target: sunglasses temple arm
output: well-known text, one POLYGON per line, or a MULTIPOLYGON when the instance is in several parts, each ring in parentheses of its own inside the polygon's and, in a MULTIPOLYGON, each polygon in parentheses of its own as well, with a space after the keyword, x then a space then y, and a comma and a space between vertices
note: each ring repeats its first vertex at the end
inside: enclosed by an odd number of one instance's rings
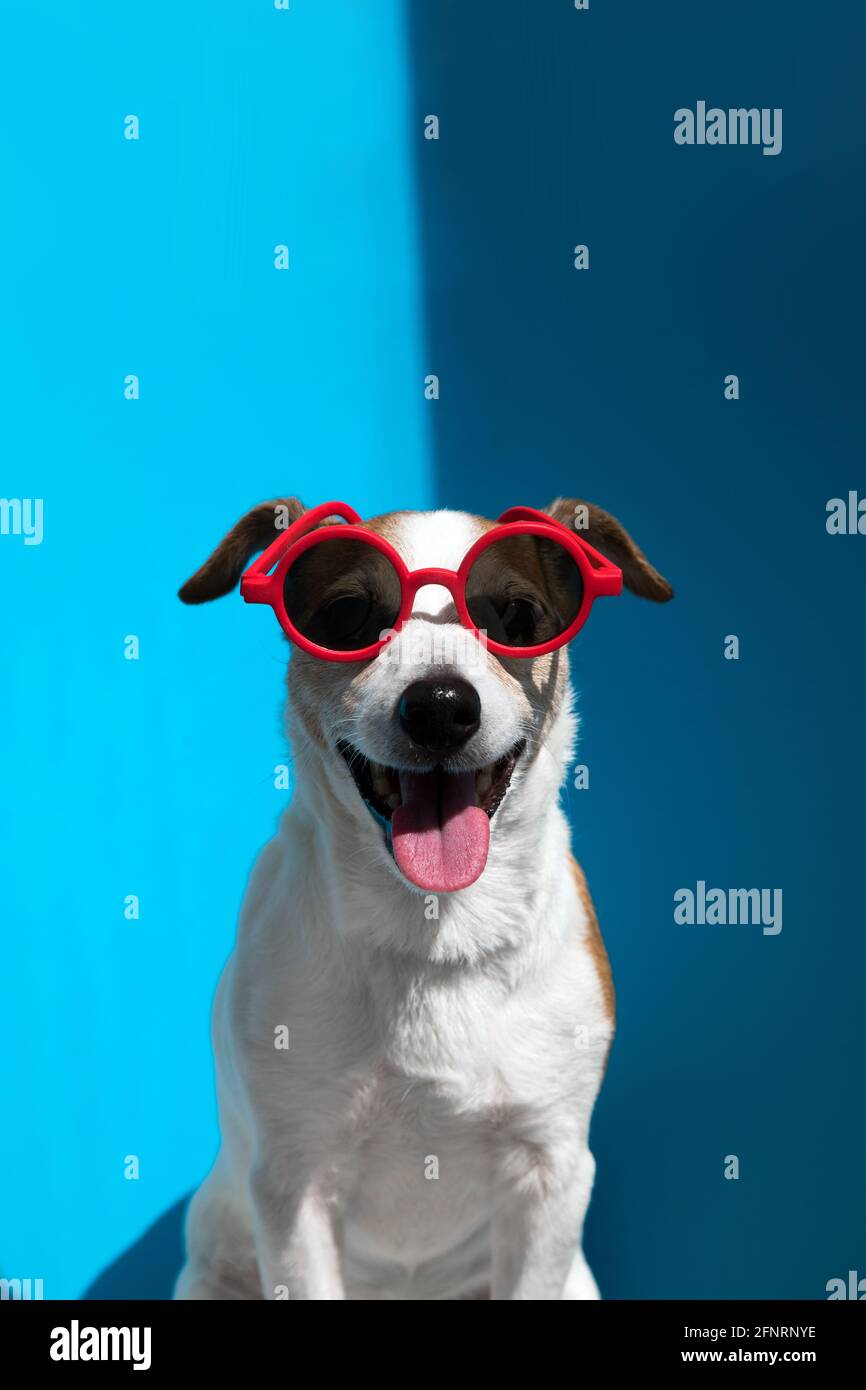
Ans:
POLYGON ((622 593, 623 583, 621 570, 617 566, 612 566, 604 572, 595 570, 595 592, 597 596, 617 596, 622 593))
POLYGON ((269 603, 272 589, 272 578, 267 572, 296 537, 292 534, 299 523, 295 523, 273 542, 266 549, 243 574, 240 584, 240 591, 245 603, 269 603))
POLYGON ((271 576, 247 573, 242 577, 240 587, 241 595, 246 603, 270 603, 272 591, 271 576))
POLYGON ((593 585, 596 596, 616 596, 622 594, 623 582, 621 569, 597 550, 583 537, 577 537, 581 547, 593 563, 593 585))
MULTIPOLYGON (((598 551, 583 536, 577 536, 578 541, 594 562, 593 570, 596 595, 619 595, 622 591, 622 574, 620 569, 598 551)), ((573 531, 550 515, 525 506, 516 506, 509 509, 498 518, 498 524, 507 524, 514 521, 527 520, 543 523, 555 531, 565 530, 569 535, 574 535, 573 531)))
POLYGON ((330 502, 318 506, 305 513, 270 544, 245 572, 241 579, 240 592, 246 603, 270 603, 272 593, 272 583, 268 572, 296 540, 323 520, 331 516, 340 516, 350 524, 360 523, 361 518, 350 506, 340 502, 330 502))

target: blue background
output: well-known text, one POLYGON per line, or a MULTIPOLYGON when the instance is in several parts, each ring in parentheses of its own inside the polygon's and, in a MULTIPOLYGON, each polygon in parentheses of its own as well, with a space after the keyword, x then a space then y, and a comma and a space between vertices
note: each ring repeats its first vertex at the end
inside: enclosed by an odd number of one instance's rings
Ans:
POLYGON ((864 20, 854 3, 602 4, 578 13, 568 0, 294 1, 286 13, 258 3, 91 4, 83 16, 58 0, 6 21, 2 119, 6 194, 1 495, 45 498, 44 544, 0 536, 4 605, 0 1201, 0 1276, 44 1279, 46 1297, 167 1295, 179 1264, 182 1201, 208 1169, 217 1140, 207 1013, 252 860, 286 802, 272 772, 286 754, 279 719, 285 650, 271 616, 234 600, 190 611, 174 593, 236 517, 261 498, 298 492, 308 503, 342 496, 365 512, 440 504, 486 512, 573 494, 614 511, 678 591, 665 608, 626 598, 599 611, 573 651, 590 790, 568 792, 576 848, 593 890, 617 980, 620 1027, 593 1128, 598 1174, 587 1249, 605 1297, 824 1297, 827 1279, 866 1269, 866 1139, 862 1089, 865 538, 826 535, 826 500, 865 486, 862 421, 864 20), (674 145, 673 110, 697 103, 784 108, 783 153, 674 145), (784 931, 674 925, 673 892, 696 884, 783 888, 784 931), (738 373, 742 399, 724 401, 723 378, 738 373), (423 399, 426 373, 440 375, 441 400, 423 399), (573 270, 577 242, 590 245, 590 271, 573 270), (126 374, 141 376, 141 400, 124 400, 126 374), (128 113, 141 117, 140 141, 122 138, 128 113), (428 113, 441 118, 439 142, 422 139, 428 113), (722 1178, 726 1154, 739 1155, 740 1181, 722 1178), (728 633, 740 636, 740 661, 722 658, 728 633), (140 1181, 123 1178, 125 1155, 139 1155, 140 1181), (290 246, 291 270, 273 269, 278 243, 290 246), (123 659, 126 635, 140 637, 140 661, 123 659), (140 921, 123 916, 128 893, 141 896, 140 921))

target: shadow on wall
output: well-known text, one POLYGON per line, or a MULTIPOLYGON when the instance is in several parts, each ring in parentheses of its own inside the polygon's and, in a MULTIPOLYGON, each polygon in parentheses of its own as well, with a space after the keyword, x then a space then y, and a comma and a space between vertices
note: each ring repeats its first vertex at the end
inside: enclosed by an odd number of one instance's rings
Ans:
POLYGON ((85 1300, 170 1300, 184 1259, 183 1228, 191 1192, 170 1208, 147 1229, 144 1234, 97 1277, 83 1295, 85 1300))

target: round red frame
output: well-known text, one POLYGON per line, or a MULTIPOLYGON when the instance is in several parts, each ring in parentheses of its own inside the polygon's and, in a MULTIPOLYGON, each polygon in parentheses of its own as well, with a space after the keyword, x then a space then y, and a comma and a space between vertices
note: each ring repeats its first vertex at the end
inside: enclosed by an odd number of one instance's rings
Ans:
POLYGON ((417 592, 426 585, 444 586, 452 596, 461 624, 497 656, 533 659, 567 644, 584 625, 596 598, 622 593, 622 571, 582 538, 551 517, 528 507, 514 507, 503 513, 495 527, 478 538, 464 556, 457 571, 431 567, 411 572, 395 548, 382 536, 365 528, 360 517, 347 504, 332 501, 309 510, 272 543, 245 573, 240 584, 244 601, 271 605, 284 632, 301 649, 322 659, 337 661, 363 661, 373 659, 410 618, 417 592), (510 647, 488 638, 471 620, 466 602, 465 583, 472 564, 487 547, 505 535, 546 535, 567 549, 581 569, 584 591, 581 607, 568 629, 557 637, 535 647, 510 647), (283 588, 286 571, 311 546, 349 537, 374 547, 389 559, 401 582, 401 608, 389 635, 368 647, 354 651, 335 651, 312 642, 295 627, 285 609, 283 588), (320 523, 337 515, 348 524, 320 527, 320 523))

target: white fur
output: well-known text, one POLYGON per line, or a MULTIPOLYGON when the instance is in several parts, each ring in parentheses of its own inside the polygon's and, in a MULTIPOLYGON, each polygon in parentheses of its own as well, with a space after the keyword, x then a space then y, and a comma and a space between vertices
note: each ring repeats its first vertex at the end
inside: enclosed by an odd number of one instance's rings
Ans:
MULTIPOLYGON (((581 1250, 582 1226, 595 1172, 587 1134, 612 1032, 587 939, 589 926, 569 865, 569 831, 557 797, 576 731, 562 652, 537 664, 495 661, 454 620, 447 592, 432 587, 419 592, 412 620, 373 664, 328 663, 294 652, 289 673, 289 724, 298 766, 294 800, 254 868, 241 915, 237 945, 218 988, 213 1025, 223 1143, 216 1164, 193 1200, 188 1219, 188 1260, 178 1282, 178 1298, 403 1299, 578 1299, 599 1297, 581 1250), (382 763, 411 767, 412 752, 393 713, 400 692, 411 680, 443 665, 473 681, 482 700, 482 724, 461 759, 466 767, 492 762, 523 736, 529 740, 508 794, 492 821, 488 866, 474 886, 433 901, 403 880, 333 743, 342 736, 382 763), (273 1044, 280 1025, 289 1028, 289 1051, 273 1044), (425 639, 435 634, 438 646, 432 659, 425 639)), ((396 544, 411 568, 457 566, 480 525, 461 513, 401 514, 396 544)))

